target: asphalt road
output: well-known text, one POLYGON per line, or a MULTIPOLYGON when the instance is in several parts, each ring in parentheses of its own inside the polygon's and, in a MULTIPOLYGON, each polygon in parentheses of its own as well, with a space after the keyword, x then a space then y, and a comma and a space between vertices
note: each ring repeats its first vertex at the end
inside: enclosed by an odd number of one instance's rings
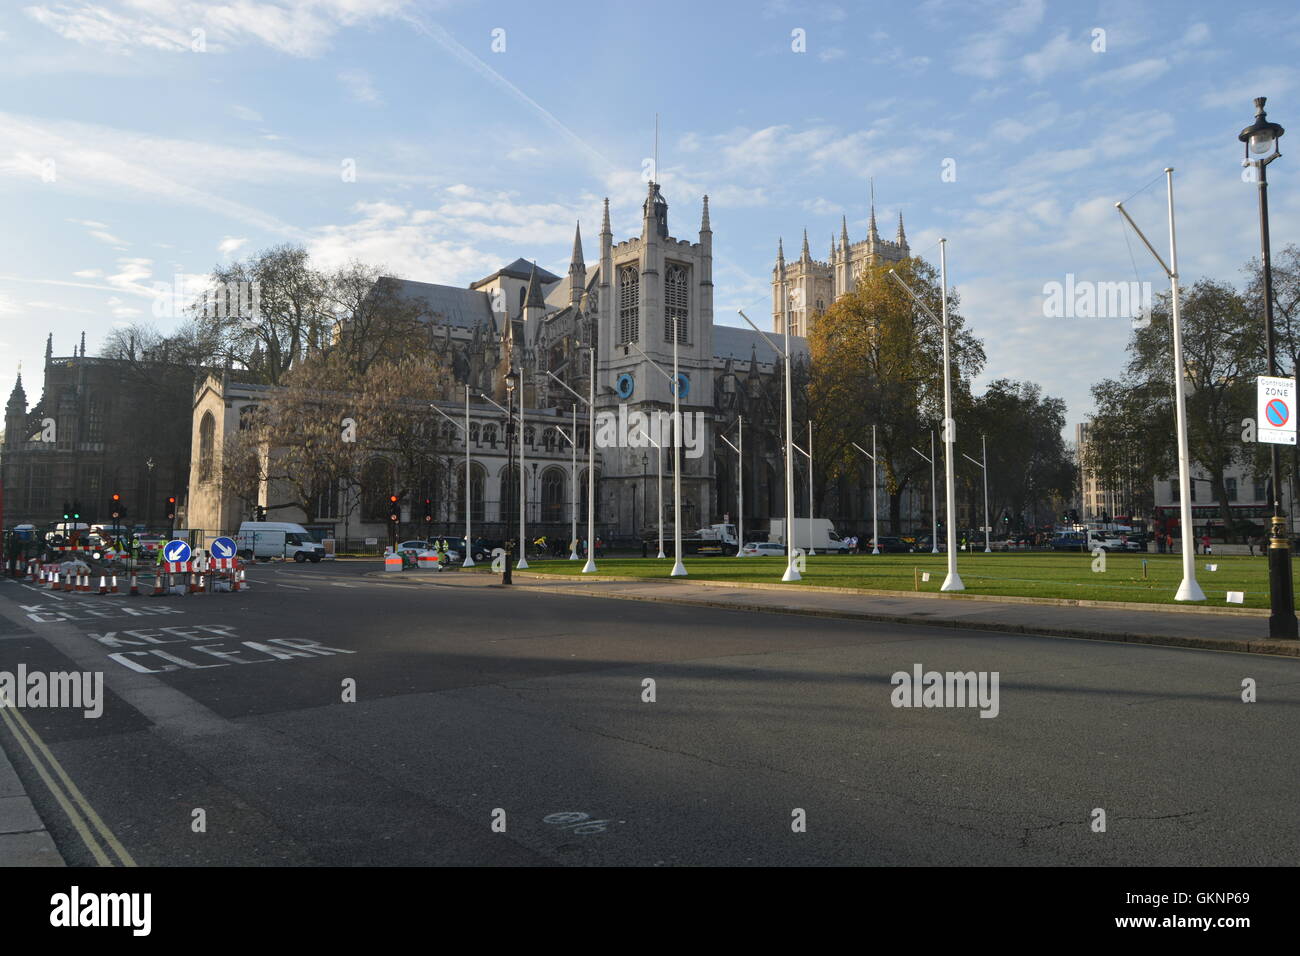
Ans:
MULTIPOLYGON (((258 566, 249 592, 151 598, 58 595, 9 580, 0 585, 0 669, 102 671, 107 700, 97 720, 67 709, 28 709, 23 713, 102 821, 138 864, 565 864, 572 865, 811 864, 1212 865, 1293 864, 1300 858, 1299 784, 1300 660, 992 634, 922 626, 879 625, 545 594, 541 587, 487 588, 451 576, 421 587, 365 577, 378 565, 258 566), (998 716, 984 719, 976 708, 902 708, 891 705, 891 673, 926 670, 999 673, 998 716), (1256 681, 1258 702, 1240 699, 1245 678, 1256 681), (1106 811, 1105 832, 1094 831, 1097 808, 1106 811)), ((0 740, 69 863, 92 864, 92 854, 8 731, 0 725, 0 740)))

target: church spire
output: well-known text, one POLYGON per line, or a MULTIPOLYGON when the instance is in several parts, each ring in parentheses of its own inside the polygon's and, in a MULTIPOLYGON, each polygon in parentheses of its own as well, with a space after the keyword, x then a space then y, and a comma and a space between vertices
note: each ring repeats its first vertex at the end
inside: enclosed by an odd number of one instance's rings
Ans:
POLYGON ((585 265, 583 255, 579 221, 575 223, 575 234, 570 269, 571 273, 580 268, 585 272, 585 265))
POLYGON ((544 309, 545 305, 541 290, 541 285, 537 275, 537 270, 536 263, 533 262, 525 299, 525 309, 536 307, 544 309))
POLYGON ((575 230, 574 247, 569 271, 570 285, 570 303, 576 310, 579 306, 586 287, 586 268, 583 256, 580 229, 580 224, 575 224, 575 230))
POLYGON ((806 262, 810 260, 810 252, 806 227, 803 231, 803 239, 800 260, 806 262))
POLYGON ((903 219, 903 215, 900 209, 898 219, 897 244, 905 249, 907 245, 904 228, 903 219))
POLYGON ((81 333, 80 344, 80 356, 84 358, 85 356, 86 343, 85 342, 85 332, 84 329, 81 333))
POLYGON ((16 383, 12 391, 8 402, 7 409, 11 414, 16 411, 21 414, 25 414, 26 410, 26 396, 21 377, 21 364, 18 371, 16 383))
POLYGON ((874 179, 871 179, 871 186, 870 211, 868 237, 868 242, 874 245, 879 242, 879 238, 875 213, 874 194, 874 179))
POLYGON ((607 235, 612 234, 610 223, 609 210, 609 201, 607 197, 604 200, 602 226, 600 235, 607 235))
POLYGON ((48 334, 45 355, 47 365, 51 362, 53 354, 52 337, 52 332, 48 334))
POLYGON ((784 264, 783 241, 780 237, 778 240, 778 247, 777 262, 782 265, 784 264))

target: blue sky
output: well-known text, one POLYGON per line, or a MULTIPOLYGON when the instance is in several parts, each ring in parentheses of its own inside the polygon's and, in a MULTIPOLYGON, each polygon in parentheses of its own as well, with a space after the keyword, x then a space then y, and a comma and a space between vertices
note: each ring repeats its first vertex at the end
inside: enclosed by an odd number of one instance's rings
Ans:
MULTIPOLYGON (((901 208, 913 250, 937 262, 937 239, 948 237, 949 281, 961 291, 964 314, 989 351, 986 377, 1030 378, 1068 401, 1071 422, 1087 413, 1091 382, 1122 370, 1128 320, 1043 317, 1043 285, 1066 278, 1168 284, 1135 239, 1127 244, 1114 205, 1175 166, 1181 276, 1238 279, 1240 265, 1258 252, 1255 189, 1241 181, 1239 130, 1253 119, 1252 97, 1269 96, 1270 119, 1300 130, 1300 9, 1288 4, 986 2, 935 0, 909 5, 773 2, 543 3, 379 0, 54 0, 5 2, 0 10, 0 376, 6 394, 19 360, 36 381, 47 329, 64 355, 84 328, 91 353, 115 323, 154 321, 155 286, 284 241, 302 242, 327 266, 355 257, 420 281, 466 284, 520 255, 562 274, 580 218, 589 262, 596 260, 601 197, 611 197, 616 240, 638 231, 644 160, 652 154, 655 112, 661 114, 660 179, 674 236, 694 237, 703 193, 711 195, 717 321, 738 325, 737 307, 766 320, 777 237, 796 255, 804 227, 820 259, 845 214, 853 240, 865 237, 871 176, 882 232, 891 237, 901 208), (351 159, 357 175, 346 183, 340 169, 351 159)), ((1270 167, 1274 247, 1299 240, 1300 165, 1289 154, 1270 167)), ((1167 246, 1161 181, 1128 204, 1163 254, 1167 246)))

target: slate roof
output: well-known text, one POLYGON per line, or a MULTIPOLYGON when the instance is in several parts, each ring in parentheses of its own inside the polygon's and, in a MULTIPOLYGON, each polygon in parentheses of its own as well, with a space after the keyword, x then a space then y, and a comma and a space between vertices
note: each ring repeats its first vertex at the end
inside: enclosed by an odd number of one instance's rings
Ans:
MULTIPOLYGON (((727 326, 715 324, 713 328, 713 350, 715 358, 730 359, 748 362, 755 354, 759 363, 772 363, 780 361, 780 357, 768 344, 758 332, 746 327, 727 326)), ((806 337, 790 336, 790 348, 792 356, 808 355, 808 346, 806 337)), ((768 333, 770 338, 783 348, 783 337, 774 333, 768 333)))
MULTIPOLYGON (((481 285, 485 284, 502 275, 528 281, 533 271, 533 263, 522 258, 519 258, 494 273, 472 283, 470 288, 474 289, 481 285)), ((537 271, 538 278, 544 285, 560 281, 559 277, 538 266, 537 271)))
POLYGON ((431 319, 436 315, 452 326, 470 328, 483 321, 490 328, 494 328, 488 293, 457 287, 386 277, 379 281, 395 284, 399 296, 416 300, 421 304, 424 318, 431 319))

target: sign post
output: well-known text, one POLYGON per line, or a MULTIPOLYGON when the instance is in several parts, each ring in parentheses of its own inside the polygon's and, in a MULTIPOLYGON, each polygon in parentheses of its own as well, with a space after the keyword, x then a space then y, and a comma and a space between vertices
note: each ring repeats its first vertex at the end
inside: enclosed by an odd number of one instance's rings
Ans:
POLYGON ((1266 376, 1260 376, 1257 380, 1257 438, 1260 443, 1295 445, 1297 441, 1296 419, 1295 412, 1296 381, 1292 379, 1266 376))

